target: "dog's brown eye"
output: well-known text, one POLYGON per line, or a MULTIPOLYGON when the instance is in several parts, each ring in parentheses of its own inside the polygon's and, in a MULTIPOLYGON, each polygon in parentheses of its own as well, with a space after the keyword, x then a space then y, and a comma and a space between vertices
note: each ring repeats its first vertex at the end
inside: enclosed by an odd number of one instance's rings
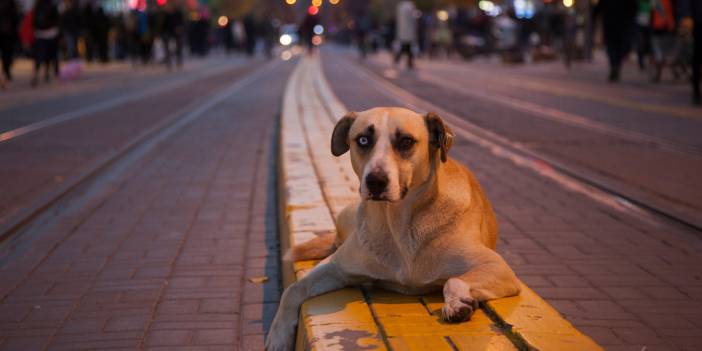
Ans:
POLYGON ((399 149, 405 151, 410 149, 416 142, 415 140, 409 137, 404 137, 399 141, 398 145, 397 143, 399 149))

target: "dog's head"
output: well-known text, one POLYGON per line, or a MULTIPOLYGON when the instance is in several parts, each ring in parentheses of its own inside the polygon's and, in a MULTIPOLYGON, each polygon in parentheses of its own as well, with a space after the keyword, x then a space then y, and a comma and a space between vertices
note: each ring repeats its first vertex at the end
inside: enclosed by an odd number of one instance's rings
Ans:
POLYGON ((402 200, 412 187, 423 183, 431 176, 433 169, 439 166, 439 162, 446 162, 448 151, 451 147, 453 136, 449 128, 438 115, 432 113, 421 115, 403 108, 376 108, 357 113, 350 112, 337 123, 334 129, 331 142, 331 149, 334 156, 339 156, 350 150, 353 169, 359 178, 361 198, 365 200, 386 201, 392 202, 402 200))

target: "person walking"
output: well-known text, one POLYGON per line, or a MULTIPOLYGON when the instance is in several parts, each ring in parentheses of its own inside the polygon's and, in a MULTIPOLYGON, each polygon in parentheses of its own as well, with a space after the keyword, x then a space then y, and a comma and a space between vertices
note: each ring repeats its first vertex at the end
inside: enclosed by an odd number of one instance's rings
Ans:
POLYGON ((681 28, 693 34, 693 43, 692 76, 693 100, 693 104, 697 105, 701 105, 701 96, 700 87, 702 63, 702 2, 699 0, 678 0, 678 14, 681 19, 681 28))
POLYGON ((110 58, 109 47, 109 35, 111 24, 110 19, 105 12, 102 6, 98 5, 94 13, 94 17, 90 29, 94 38, 94 42, 100 63, 108 63, 110 58))
POLYGON ((20 19, 17 6, 15 0, 0 0, 0 57, 2 61, 2 76, 0 76, 0 87, 5 87, 5 81, 12 81, 12 76, 11 69, 14 58, 14 52, 17 41, 19 24, 20 19))
POLYGON ((636 19, 637 32, 636 41, 637 56, 639 68, 642 72, 646 67, 646 57, 650 54, 651 48, 651 20, 652 2, 653 0, 638 0, 638 7, 636 19))
POLYGON ((660 82, 666 58, 674 45, 676 25, 673 10, 673 5, 671 0, 653 0, 653 5, 651 15, 651 26, 652 30, 651 47, 653 70, 652 80, 655 82, 660 82))
POLYGON ((403 55, 407 56, 407 67, 412 70, 414 66, 414 62, 413 46, 417 40, 417 21, 415 17, 416 8, 413 2, 405 0, 398 3, 396 10, 396 39, 399 45, 399 50, 397 50, 394 59, 395 64, 399 63, 403 55))
POLYGON ((631 43, 634 36, 635 22, 638 6, 637 0, 600 0, 597 4, 594 10, 594 16, 602 15, 603 32, 605 44, 609 61, 609 74, 608 79, 611 83, 619 81, 622 62, 628 53, 631 47, 631 43))
POLYGON ((165 53, 165 61, 166 65, 169 70, 172 68, 173 55, 175 54, 177 67, 181 68, 183 63, 182 44, 182 37, 184 30, 184 20, 181 12, 172 2, 168 2, 165 7, 164 17, 161 32, 165 53))
POLYGON ((81 15, 77 0, 64 0, 65 9, 61 16, 61 32, 65 41, 66 49, 66 58, 69 60, 73 60, 78 58, 78 42, 81 31, 81 15))
POLYGON ((299 28, 299 35, 301 39, 307 47, 308 51, 307 51, 310 55, 314 53, 314 45, 313 41, 314 35, 314 27, 319 24, 317 16, 312 14, 308 13, 299 28))
POLYGON ((58 50, 59 28, 59 14, 56 5, 50 0, 36 0, 33 10, 34 51, 34 70, 31 84, 33 87, 37 85, 40 67, 44 65, 44 81, 49 82, 51 69, 57 78, 59 71, 58 50))
POLYGON ((243 22, 244 29, 245 33, 245 52, 249 57, 253 57, 255 53, 257 38, 258 34, 257 28, 257 24, 253 14, 249 13, 244 17, 243 22))

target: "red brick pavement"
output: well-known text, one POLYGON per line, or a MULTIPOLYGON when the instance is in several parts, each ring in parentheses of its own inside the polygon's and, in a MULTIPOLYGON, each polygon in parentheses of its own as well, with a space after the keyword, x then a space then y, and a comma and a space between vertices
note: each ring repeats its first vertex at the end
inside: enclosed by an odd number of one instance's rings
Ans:
POLYGON ((278 258, 275 217, 274 156, 274 124, 284 83, 290 67, 284 66, 275 69, 206 113, 119 173, 98 189, 81 195, 86 198, 62 210, 55 220, 38 225, 13 242, 1 258, 0 350, 155 349, 261 350, 265 327, 271 318, 279 295, 278 258), (248 278, 268 276, 266 283, 251 283, 248 278))
MULTIPOLYGON (((556 183, 495 156, 483 148, 458 138, 451 151, 451 156, 470 166, 481 182, 497 213, 501 232, 497 250, 507 259, 520 278, 568 318, 580 330, 591 336, 608 350, 698 350, 702 344, 702 259, 702 241, 700 233, 659 220, 646 221, 609 208, 582 195, 568 191, 556 183)), ((402 105, 398 101, 389 98, 347 67, 354 64, 330 52, 324 62, 325 73, 337 96, 352 110, 361 110, 380 105, 402 105)), ((458 111, 459 115, 470 115, 470 111, 458 111)), ((430 91, 430 87, 417 87, 417 90, 430 91)), ((435 89, 434 94, 446 94, 435 89)))

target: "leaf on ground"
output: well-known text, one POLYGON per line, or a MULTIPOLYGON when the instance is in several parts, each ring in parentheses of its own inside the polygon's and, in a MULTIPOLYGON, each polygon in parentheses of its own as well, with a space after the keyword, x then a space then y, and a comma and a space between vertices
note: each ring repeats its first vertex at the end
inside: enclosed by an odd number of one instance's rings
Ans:
POLYGON ((259 276, 257 277, 252 277, 248 278, 249 282, 251 282, 257 284, 266 283, 264 282, 268 281, 268 277, 266 276, 259 276))

